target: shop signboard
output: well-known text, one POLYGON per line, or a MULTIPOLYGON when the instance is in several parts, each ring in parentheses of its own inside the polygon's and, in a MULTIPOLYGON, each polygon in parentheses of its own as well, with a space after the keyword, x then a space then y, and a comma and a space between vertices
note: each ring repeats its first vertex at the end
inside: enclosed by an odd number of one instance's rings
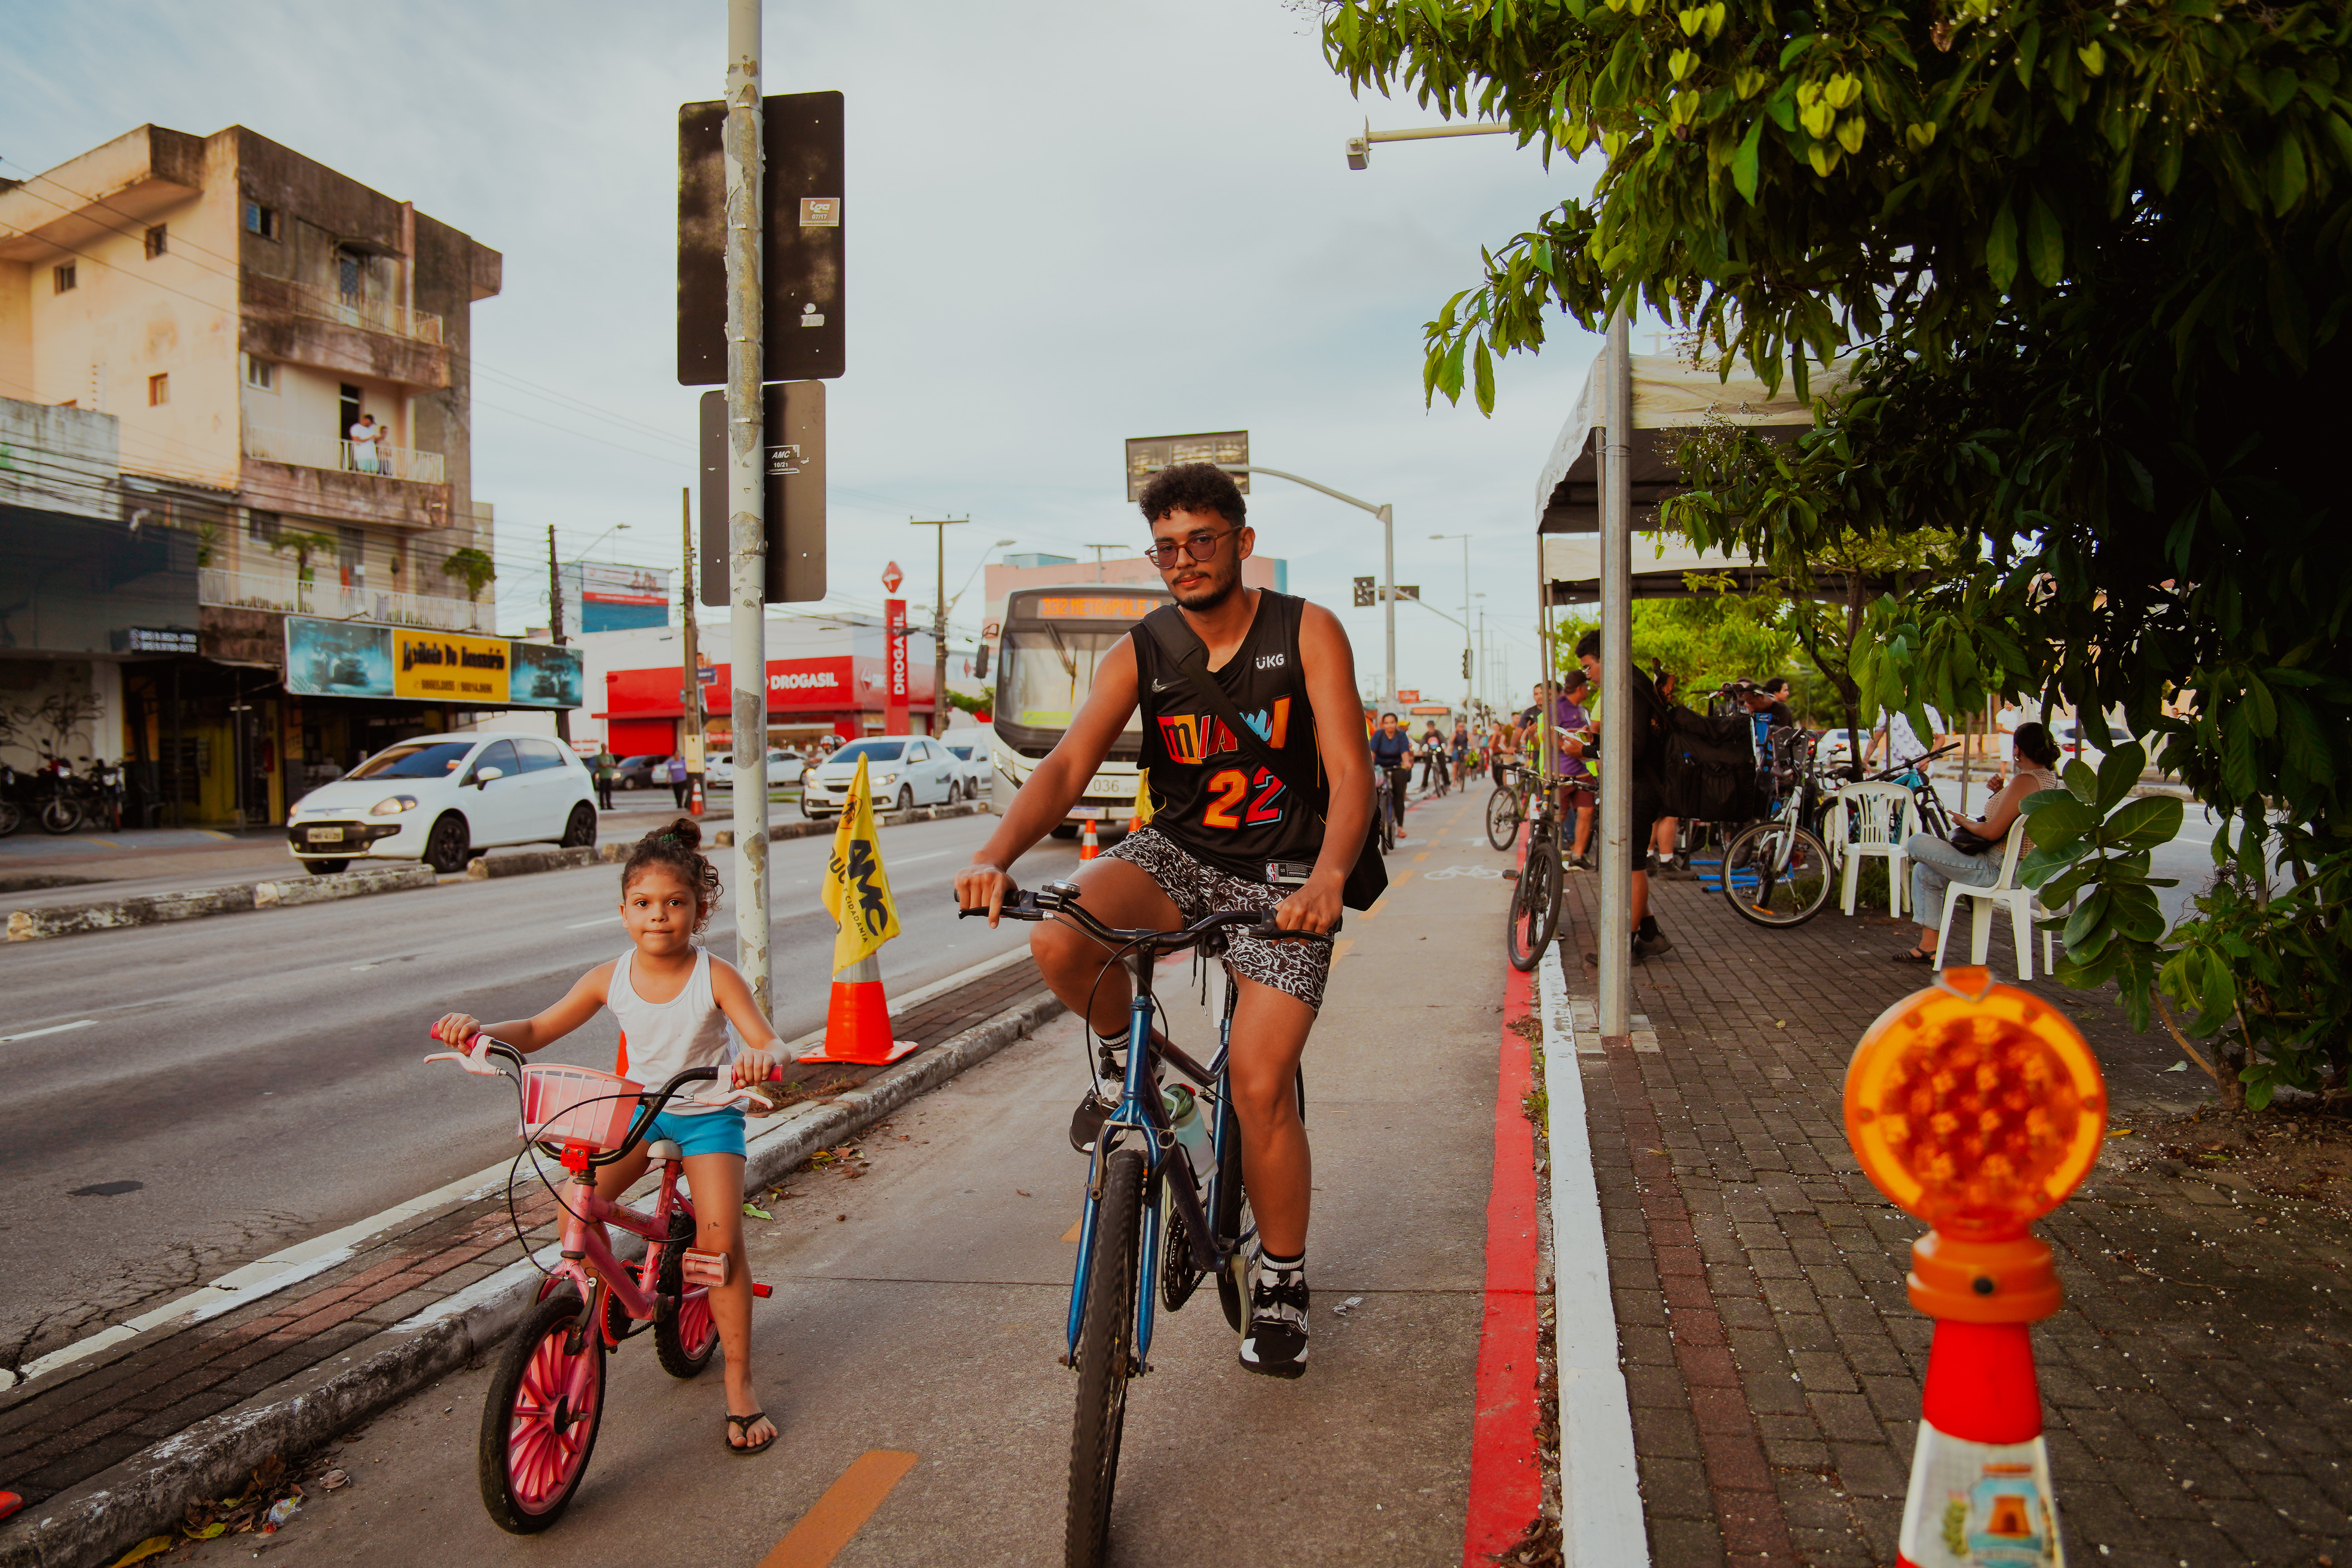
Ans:
POLYGON ((372 623, 286 616, 286 689, 293 695, 421 701, 457 706, 575 708, 583 705, 580 651, 565 647, 372 623))

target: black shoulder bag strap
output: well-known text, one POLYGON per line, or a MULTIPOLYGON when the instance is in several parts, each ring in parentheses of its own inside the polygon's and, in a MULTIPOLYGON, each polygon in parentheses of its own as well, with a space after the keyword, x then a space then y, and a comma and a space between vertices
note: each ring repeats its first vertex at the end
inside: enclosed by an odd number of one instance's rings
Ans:
MULTIPOLYGON (((1235 737, 1236 743, 1304 804, 1312 795, 1286 774, 1276 752, 1243 718, 1235 705, 1206 670, 1207 649, 1173 606, 1164 606, 1146 616, 1138 626, 1160 653, 1186 679, 1194 693, 1235 737)), ((1387 889, 1388 879, 1374 821, 1368 824, 1365 842, 1343 884, 1343 904, 1349 909, 1366 910, 1387 889)))

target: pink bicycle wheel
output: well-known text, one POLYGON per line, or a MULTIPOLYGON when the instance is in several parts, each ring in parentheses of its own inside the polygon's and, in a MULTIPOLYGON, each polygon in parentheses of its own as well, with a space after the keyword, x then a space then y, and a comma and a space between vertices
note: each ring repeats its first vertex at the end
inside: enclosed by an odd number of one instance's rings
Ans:
POLYGON ((584 1308, 577 1295, 566 1290, 537 1304, 509 1346, 488 1392, 477 1463, 486 1510, 501 1528, 519 1535, 542 1531, 561 1517, 580 1484, 600 1428, 604 1393, 604 1349, 601 1335, 589 1327, 571 1344, 584 1308))

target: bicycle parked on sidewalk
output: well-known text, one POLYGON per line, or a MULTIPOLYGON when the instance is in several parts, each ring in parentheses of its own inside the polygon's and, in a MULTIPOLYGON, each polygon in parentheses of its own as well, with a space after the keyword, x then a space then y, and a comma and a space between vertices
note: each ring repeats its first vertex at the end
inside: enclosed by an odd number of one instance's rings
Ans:
MULTIPOLYGON (((1121 1089, 1093 1141, 1062 1362, 1079 1375, 1068 1478, 1065 1559, 1067 1568, 1094 1568, 1105 1561, 1129 1382, 1150 1372, 1156 1302, 1172 1314, 1185 1305, 1204 1277, 1214 1277, 1226 1321, 1237 1334, 1247 1331, 1249 1248, 1256 1235, 1242 1173, 1239 1126, 1228 1093, 1227 1065, 1238 986, 1228 974, 1217 1050, 1203 1067, 1154 1029, 1153 980, 1160 959, 1193 949, 1213 961, 1223 951, 1225 931, 1242 926, 1259 938, 1331 942, 1333 933, 1279 930, 1259 910, 1215 910, 1176 931, 1108 928, 1079 904, 1076 885, 1056 880, 1032 893, 1009 896, 1001 915, 1032 922, 1061 916, 1131 963, 1134 978, 1129 1040, 1121 1089), (1213 1107, 1213 1132, 1202 1138, 1195 1106, 1213 1107), (1191 1088, 1161 1089, 1163 1066, 1190 1080, 1191 1088)), ((988 915, 985 908, 961 910, 960 918, 988 915)), ((1297 1091, 1304 1114, 1303 1072, 1297 1091)))
MULTIPOLYGON (((676 1143, 657 1139, 647 1151, 662 1170, 651 1215, 596 1194, 596 1172, 626 1158, 674 1098, 713 1106, 757 1100, 744 1088, 717 1098, 682 1093, 688 1085, 716 1079, 726 1068, 691 1068, 648 1094, 641 1084, 594 1069, 562 1064, 530 1065, 518 1051, 485 1034, 476 1036, 471 1052, 443 1051, 423 1059, 456 1061, 471 1074, 509 1078, 517 1084, 525 1148, 517 1162, 544 1151, 569 1173, 570 1195, 548 1182, 565 1215, 559 1266, 542 1280, 537 1301, 506 1348, 488 1387, 478 1447, 478 1477, 484 1505, 495 1524, 516 1535, 543 1532, 562 1516, 584 1476, 604 1412, 604 1356, 649 1325, 663 1371, 683 1380, 701 1373, 719 1347, 719 1331, 708 1301, 709 1287, 725 1284, 729 1257, 691 1247, 698 1226, 690 1197, 680 1187, 684 1154, 676 1143), (635 1272, 616 1258, 600 1232, 607 1224, 646 1238, 648 1249, 635 1272)), ((771 1287, 753 1283, 752 1295, 768 1298, 771 1287)))
MULTIPOLYGON (((1525 790, 1528 833, 1524 860, 1518 871, 1507 913, 1507 955, 1513 968, 1525 973, 1534 970, 1557 932, 1563 896, 1563 860, 1556 780, 1522 767, 1517 770, 1519 786, 1525 790)), ((1490 800, 1490 842, 1494 806, 1490 800)))
POLYGON ((1498 763, 1496 769, 1496 784, 1486 804, 1485 820, 1487 838, 1495 849, 1507 851, 1516 846, 1519 827, 1525 817, 1526 769, 1517 763, 1498 763))

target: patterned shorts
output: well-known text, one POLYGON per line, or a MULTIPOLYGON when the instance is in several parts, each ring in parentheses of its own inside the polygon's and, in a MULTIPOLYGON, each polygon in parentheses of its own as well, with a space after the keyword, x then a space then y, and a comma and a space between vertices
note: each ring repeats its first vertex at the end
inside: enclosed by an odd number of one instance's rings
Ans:
MULTIPOLYGON (((1154 829, 1147 827, 1129 835, 1102 856, 1132 863, 1149 874, 1189 923, 1213 911, 1237 910, 1273 910, 1287 890, 1239 877, 1202 862, 1154 829)), ((1231 929, 1226 961, 1234 974, 1284 993, 1319 1011, 1330 961, 1330 943, 1262 939, 1231 929)))

